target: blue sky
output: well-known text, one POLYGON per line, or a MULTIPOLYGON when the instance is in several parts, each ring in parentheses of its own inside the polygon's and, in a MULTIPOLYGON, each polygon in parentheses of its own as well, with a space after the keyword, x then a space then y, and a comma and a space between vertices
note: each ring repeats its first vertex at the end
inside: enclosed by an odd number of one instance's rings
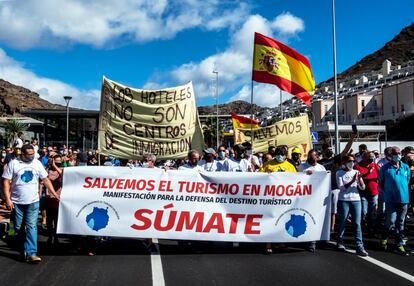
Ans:
MULTIPOLYGON (((331 0, 325 0, 286 0, 250 1, 188 0, 176 1, 110 0, 92 1, 70 0, 0 0, 0 78, 33 90, 49 101, 62 104, 64 94, 73 96, 72 106, 98 110, 102 75, 119 82, 138 88, 155 89, 182 84, 192 79, 199 105, 215 104, 213 68, 219 72, 219 102, 224 103, 238 99, 250 101, 250 87, 253 33, 257 31, 284 42, 309 58, 316 82, 324 81, 333 75, 332 66, 331 0)), ((365 56, 380 48, 414 20, 412 13, 414 6, 412 0, 374 1, 336 0, 337 42, 337 60, 339 73, 365 56)), ((279 102, 278 89, 272 85, 255 84, 255 103, 264 106, 276 106, 279 102)), ((284 99, 291 97, 285 93, 284 99)))

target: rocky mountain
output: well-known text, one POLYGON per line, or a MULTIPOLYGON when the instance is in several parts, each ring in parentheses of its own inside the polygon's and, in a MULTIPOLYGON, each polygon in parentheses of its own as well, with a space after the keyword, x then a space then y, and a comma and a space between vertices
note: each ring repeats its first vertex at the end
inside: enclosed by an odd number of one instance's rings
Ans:
MULTIPOLYGON (((343 72, 338 75, 338 79, 353 75, 377 70, 381 69, 382 63, 387 59, 391 61, 394 66, 403 64, 411 60, 414 60, 414 23, 409 26, 401 30, 401 32, 390 41, 385 44, 382 48, 371 54, 366 56, 343 72)), ((331 78, 326 81, 334 80, 331 78)))
POLYGON ((0 115, 16 115, 27 109, 35 108, 46 109, 60 109, 65 108, 64 106, 53 104, 41 98, 38 94, 27 89, 23 87, 15 85, 7 81, 0 79, 0 115))
MULTIPOLYGON (((229 114, 232 112, 238 114, 250 114, 251 112, 251 104, 247 102, 239 100, 238 101, 234 101, 226 104, 219 104, 219 114, 229 114)), ((216 107, 215 105, 211 105, 209 106, 204 106, 198 107, 199 116, 200 115, 215 114, 216 112, 216 107)), ((255 104, 253 104, 254 113, 261 113, 267 109, 255 104)))
MULTIPOLYGON (((0 115, 16 115, 27 109, 62 109, 66 107, 57 104, 53 104, 41 98, 37 93, 33 92, 26 88, 15 85, 0 78, 0 115)), ((224 114, 228 114, 231 112, 238 114, 250 114, 250 103, 243 101, 234 101, 234 102, 219 105, 219 113, 224 114)), ((210 106, 204 106, 198 107, 199 115, 212 114, 216 114, 216 108, 215 104, 210 106)), ((266 109, 254 104, 254 109, 255 113, 260 113, 266 109)))

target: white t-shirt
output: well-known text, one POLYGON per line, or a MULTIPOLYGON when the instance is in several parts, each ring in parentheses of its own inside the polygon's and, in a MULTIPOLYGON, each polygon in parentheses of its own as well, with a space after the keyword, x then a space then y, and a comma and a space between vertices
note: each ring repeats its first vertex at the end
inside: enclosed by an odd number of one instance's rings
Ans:
POLYGON ((204 171, 204 170, 203 166, 199 164, 195 166, 191 165, 187 163, 183 165, 178 168, 178 170, 187 170, 191 169, 197 171, 204 171))
POLYGON ((218 171, 218 167, 217 162, 215 159, 213 162, 206 162, 205 160, 201 160, 199 163, 199 164, 203 169, 205 171, 213 172, 218 171))
POLYGON ((48 174, 43 166, 39 160, 34 160, 29 163, 24 162, 19 158, 9 162, 3 173, 2 177, 12 181, 11 188, 11 200, 13 203, 25 205, 33 203, 39 201, 39 196, 38 192, 39 188, 39 178, 42 179, 46 178, 48 174))
POLYGON ((240 159, 242 160, 238 161, 233 158, 228 158, 223 165, 222 171, 229 172, 249 172, 252 170, 251 165, 249 161, 245 159, 240 159))
POLYGON ((38 152, 39 150, 39 146, 37 145, 32 145, 34 149, 35 153, 35 159, 38 159, 40 156, 38 152))
POLYGON ((229 159, 225 158, 224 160, 217 160, 217 171, 222 171, 223 169, 224 163, 229 159))
POLYGON ((326 168, 322 165, 318 163, 317 162, 315 166, 309 164, 308 162, 305 162, 298 166, 298 172, 302 172, 307 171, 309 170, 314 172, 321 171, 326 171, 326 168))
POLYGON ((359 171, 356 170, 346 171, 342 169, 339 169, 336 173, 337 184, 339 189, 340 189, 339 196, 338 200, 343 201, 357 201, 361 200, 357 186, 358 184, 358 179, 357 179, 353 182, 349 188, 345 188, 345 184, 347 184, 352 181, 355 174, 359 174, 359 171))

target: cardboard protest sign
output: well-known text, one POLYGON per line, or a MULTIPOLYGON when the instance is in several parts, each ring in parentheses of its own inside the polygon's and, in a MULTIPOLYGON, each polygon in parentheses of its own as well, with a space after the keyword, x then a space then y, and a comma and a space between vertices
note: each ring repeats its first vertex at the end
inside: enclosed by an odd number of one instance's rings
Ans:
POLYGON ((312 147, 311 135, 309 126, 308 115, 301 116, 280 121, 273 125, 262 128, 250 129, 239 129, 235 130, 235 143, 251 142, 251 138, 253 137, 253 148, 254 152, 267 152, 269 146, 287 145, 290 152, 294 147, 298 147, 302 152, 302 157, 305 158, 308 152, 312 147))
POLYGON ((198 117, 193 87, 191 82, 181 86, 156 90, 144 90, 131 88, 103 77, 99 125, 99 147, 102 154, 128 159, 141 159, 145 153, 153 153, 159 160, 185 158, 189 150, 194 149, 201 150, 203 146, 203 137, 198 117))

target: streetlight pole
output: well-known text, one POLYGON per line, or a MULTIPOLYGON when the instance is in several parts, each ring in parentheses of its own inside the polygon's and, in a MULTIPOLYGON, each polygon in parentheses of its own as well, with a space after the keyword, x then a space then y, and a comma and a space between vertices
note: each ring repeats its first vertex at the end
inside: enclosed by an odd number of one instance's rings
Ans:
POLYGON ((215 71, 212 72, 216 75, 216 110, 216 145, 217 151, 219 148, 219 115, 218 98, 218 71, 213 70, 215 71))
POLYGON ((66 103, 66 116, 67 114, 66 123, 66 148, 69 150, 69 118, 69 103, 72 98, 71 96, 64 96, 64 99, 66 103))
POLYGON ((339 132, 338 125, 338 96, 337 81, 337 77, 336 56, 336 43, 335 12, 335 2, 336 1, 332 0, 332 20, 333 42, 333 53, 334 85, 334 104, 335 126, 335 154, 339 154, 340 152, 339 132))

